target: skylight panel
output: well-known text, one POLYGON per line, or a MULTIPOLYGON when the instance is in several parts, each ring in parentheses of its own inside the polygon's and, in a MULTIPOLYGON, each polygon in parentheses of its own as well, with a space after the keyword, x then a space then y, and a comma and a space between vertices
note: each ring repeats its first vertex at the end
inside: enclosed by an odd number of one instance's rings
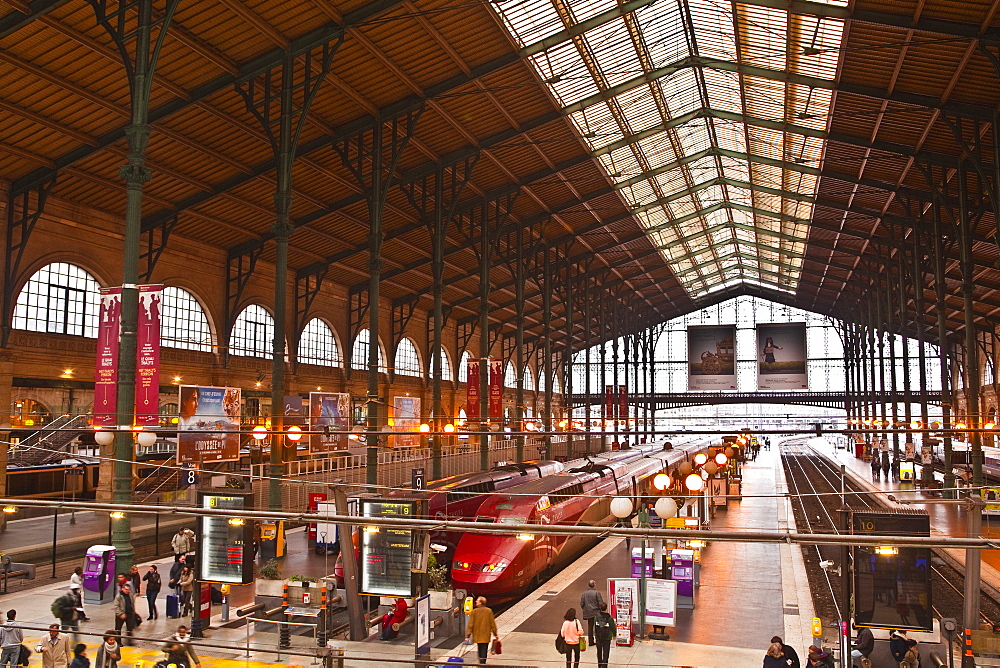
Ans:
POLYGON ((742 62, 752 65, 780 71, 785 69, 788 46, 787 41, 787 32, 788 14, 785 10, 753 5, 739 5, 740 14, 741 42, 743 47, 742 62))
POLYGON ((713 109, 738 113, 742 112, 742 102, 739 87, 739 79, 737 73, 709 68, 703 68, 703 74, 709 99, 709 106, 713 109))
POLYGON ((651 127, 660 125, 664 120, 657 107, 648 85, 642 85, 621 94, 614 98, 627 121, 628 127, 634 132, 640 132, 651 127))
POLYGON ((730 61, 736 61, 737 55, 734 24, 732 14, 732 7, 730 3, 717 0, 687 0, 697 47, 697 55, 705 57, 714 58, 730 61))
POLYGON ((642 71, 638 61, 637 54, 623 19, 619 19, 589 31, 585 35, 584 40, 593 55, 600 74, 608 88, 641 75, 642 71))
POLYGON ((624 136, 606 103, 602 102, 590 106, 581 111, 574 112, 570 118, 580 133, 585 136, 592 133, 596 136, 585 140, 590 144, 592 149, 596 150, 621 140, 624 136))
POLYGON ((686 155, 687 154, 693 154, 704 150, 713 145, 707 129, 707 119, 701 118, 697 118, 686 124, 676 131, 686 155))
POLYGON ((666 77, 661 78, 652 84, 659 87, 667 103, 670 117, 675 117, 699 109, 703 106, 695 73, 692 68, 684 68, 666 77))
POLYGON ((576 22, 582 22, 600 13, 614 8, 616 3, 612 0, 571 0, 567 3, 571 11, 576 22))
POLYGON ((541 40, 563 29, 563 24, 550 0, 511 0, 496 3, 495 7, 500 14, 508 30, 522 47, 541 40))
POLYGON ((679 5, 677 2, 661 3, 641 9, 636 15, 643 38, 643 43, 653 67, 660 67, 680 61, 689 56, 687 41, 679 5))

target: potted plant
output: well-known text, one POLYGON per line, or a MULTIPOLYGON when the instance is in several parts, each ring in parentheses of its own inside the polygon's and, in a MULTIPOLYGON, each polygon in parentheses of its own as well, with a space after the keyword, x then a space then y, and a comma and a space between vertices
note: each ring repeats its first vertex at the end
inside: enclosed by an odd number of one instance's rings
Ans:
POLYGON ((452 604, 453 594, 448 576, 448 571, 447 566, 443 564, 439 564, 435 555, 431 554, 428 558, 427 570, 428 582, 430 586, 429 596, 430 595, 431 609, 444 610, 451 608, 452 604))
POLYGON ((280 570, 280 563, 275 559, 270 559, 258 568, 256 574, 256 595, 261 596, 272 596, 280 598, 283 594, 283 589, 284 581, 282 578, 280 570))

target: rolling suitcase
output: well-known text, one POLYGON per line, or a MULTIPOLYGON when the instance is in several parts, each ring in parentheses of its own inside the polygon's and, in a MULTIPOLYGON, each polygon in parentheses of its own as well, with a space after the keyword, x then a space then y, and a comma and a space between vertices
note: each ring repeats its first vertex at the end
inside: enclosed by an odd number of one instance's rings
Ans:
POLYGON ((166 596, 166 614, 168 618, 176 618, 180 617, 179 597, 173 593, 166 596))

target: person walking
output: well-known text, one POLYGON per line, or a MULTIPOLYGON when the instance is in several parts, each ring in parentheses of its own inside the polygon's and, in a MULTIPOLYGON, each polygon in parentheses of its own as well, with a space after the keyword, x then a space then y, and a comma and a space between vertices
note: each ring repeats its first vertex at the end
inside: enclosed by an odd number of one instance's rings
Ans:
POLYGON ((184 662, 191 668, 195 666, 200 667, 200 660, 196 654, 191 643, 192 639, 188 629, 185 625, 180 625, 175 634, 171 636, 170 641, 179 644, 183 651, 185 657, 184 662))
POLYGON ((466 640, 477 644, 479 665, 486 665, 491 637, 499 638, 494 615, 492 609, 486 606, 487 599, 480 595, 476 600, 474 609, 470 615, 466 635, 466 640))
POLYGON ((43 668, 69 668, 71 657, 70 643, 67 637, 60 634, 60 624, 50 624, 48 637, 41 640, 36 648, 37 652, 41 654, 43 668))
POLYGON ((171 546, 174 553, 175 561, 182 561, 186 553, 192 551, 192 545, 187 528, 180 528, 171 540, 171 546))
POLYGON ((580 658, 580 641, 584 633, 581 625, 577 617, 575 608, 569 608, 564 616, 564 621, 560 630, 560 634, 566 644, 566 668, 579 668, 580 658))
POLYGON ((194 605, 192 600, 194 579, 193 571, 189 567, 184 567, 178 580, 181 591, 181 601, 182 609, 181 616, 186 616, 192 614, 194 605))
MULTIPOLYGON (((70 588, 72 589, 73 585, 77 585, 81 593, 81 600, 82 602, 83 580, 83 568, 78 566, 74 570, 70 577, 70 588)), ((81 621, 89 622, 90 620, 85 611, 81 603, 79 613, 81 621)))
POLYGON ((71 631, 71 645, 75 645, 79 629, 78 610, 81 603, 78 591, 72 584, 69 591, 56 599, 51 606, 54 614, 60 621, 62 631, 71 631))
POLYGON ((105 632, 102 645, 98 649, 95 659, 94 668, 117 668, 118 663, 121 659, 121 647, 113 630, 109 630, 105 632))
POLYGON ((881 467, 879 459, 877 452, 873 452, 871 456, 871 460, 872 478, 873 482, 880 482, 880 475, 881 467))
POLYGON ((147 573, 141 579, 146 582, 146 596, 149 615, 146 620, 158 619, 158 613, 156 607, 156 600, 161 588, 161 578, 156 565, 150 565, 147 573))
POLYGON ((782 650, 782 645, 777 642, 772 642, 768 649, 763 660, 763 668, 787 668, 788 664, 788 660, 782 650))
POLYGON ((90 668, 90 661, 86 654, 86 644, 80 643, 75 645, 73 651, 74 657, 69 667, 70 668, 90 668))
POLYGON ((114 600, 115 628, 115 632, 120 635, 122 627, 125 626, 126 632, 122 639, 122 644, 130 644, 126 639, 133 635, 136 619, 136 614, 134 604, 134 599, 131 592, 131 584, 125 583, 121 588, 114 600))
POLYGON ((852 648, 851 655, 852 659, 862 659, 862 664, 869 659, 875 648, 875 638, 870 628, 854 626, 857 631, 857 638, 852 648))
POLYGON ((882 455, 881 459, 883 476, 886 482, 890 481, 890 469, 891 467, 889 453, 887 450, 881 453, 882 455))
POLYGON ((616 634, 616 627, 613 617, 607 612, 608 604, 602 601, 600 604, 598 613, 594 616, 595 633, 598 668, 608 668, 611 643, 616 634))
POLYGON ((130 582, 133 595, 138 598, 141 594, 141 590, 140 586, 141 582, 141 575, 137 566, 134 565, 130 567, 128 575, 128 581, 130 582))
POLYGON ((771 640, 772 645, 776 643, 780 646, 782 654, 787 662, 787 668, 801 668, 800 660, 795 650, 791 647, 785 644, 780 637, 774 636, 771 640))
POLYGON ((16 610, 11 609, 6 612, 6 622, 0 626, 0 668, 17 668, 19 663, 21 648, 21 644, 23 641, 23 631, 16 622, 16 610))
POLYGON ((588 629, 588 640, 591 645, 595 645, 595 631, 594 620, 601 607, 604 602, 600 592, 596 588, 596 582, 592 578, 588 583, 588 589, 581 594, 580 605, 582 617, 587 621, 588 629))

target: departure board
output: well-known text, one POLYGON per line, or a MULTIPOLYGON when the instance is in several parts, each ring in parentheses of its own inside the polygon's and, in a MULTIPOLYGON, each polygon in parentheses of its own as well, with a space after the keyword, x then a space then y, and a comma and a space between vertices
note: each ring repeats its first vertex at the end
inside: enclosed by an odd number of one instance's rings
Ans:
MULTIPOLYGON (((362 527, 361 566, 361 588, 363 593, 397 597, 410 597, 414 595, 414 578, 412 570, 413 531, 405 529, 398 529, 370 525, 362 527)), ((413 501, 388 501, 362 500, 362 517, 414 517, 418 515, 417 503, 413 501)))
MULTIPOLYGON (((238 519, 215 515, 199 517, 199 529, 197 553, 199 570, 197 576, 202 581, 235 584, 247 584, 253 581, 253 533, 252 520, 248 519, 242 522, 238 519)), ((247 494, 228 491, 224 493, 199 493, 199 506, 208 509, 242 509, 246 507, 247 494)))

